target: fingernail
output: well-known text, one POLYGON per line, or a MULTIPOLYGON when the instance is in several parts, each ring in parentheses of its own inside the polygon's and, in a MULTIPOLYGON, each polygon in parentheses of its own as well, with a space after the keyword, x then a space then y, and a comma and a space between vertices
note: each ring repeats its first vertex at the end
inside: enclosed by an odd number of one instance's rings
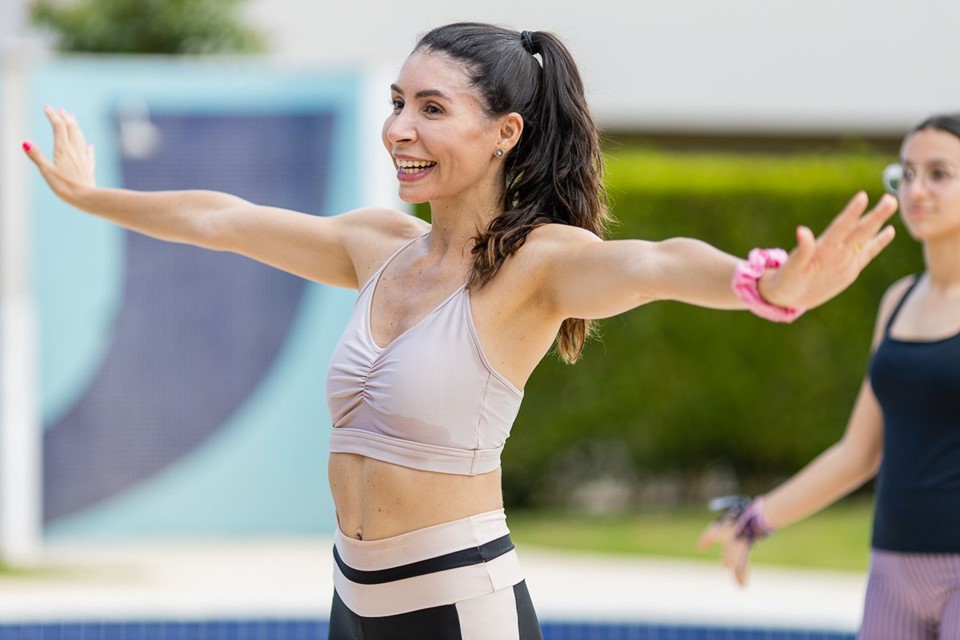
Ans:
POLYGON ((28 152, 32 149, 32 145, 28 142, 23 142, 22 146, 24 151, 28 152))

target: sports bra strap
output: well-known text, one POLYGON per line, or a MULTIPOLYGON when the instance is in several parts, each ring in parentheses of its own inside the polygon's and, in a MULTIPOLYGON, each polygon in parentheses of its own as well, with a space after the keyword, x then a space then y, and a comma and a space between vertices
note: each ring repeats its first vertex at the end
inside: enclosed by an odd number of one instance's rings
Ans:
POLYGON ((903 305, 920 280, 921 274, 917 274, 899 301, 891 314, 887 320, 884 333, 888 337, 892 325, 903 305))

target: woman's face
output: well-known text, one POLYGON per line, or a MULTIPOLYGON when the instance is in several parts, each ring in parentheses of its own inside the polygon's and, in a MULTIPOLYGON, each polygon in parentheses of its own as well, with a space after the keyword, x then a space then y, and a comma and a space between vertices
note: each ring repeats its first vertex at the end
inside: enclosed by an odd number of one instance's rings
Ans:
POLYGON ((496 172, 495 153, 499 137, 494 121, 485 114, 476 91, 471 85, 463 67, 446 55, 420 49, 407 59, 391 89, 392 112, 383 124, 382 139, 396 166, 400 199, 413 203, 469 196, 480 186, 492 183, 488 180, 496 172))
POLYGON ((901 149, 901 161, 904 176, 899 185, 900 214, 909 233, 916 239, 923 242, 939 239, 951 235, 960 240, 960 138, 950 133, 936 129, 924 129, 914 133, 905 139, 901 149))

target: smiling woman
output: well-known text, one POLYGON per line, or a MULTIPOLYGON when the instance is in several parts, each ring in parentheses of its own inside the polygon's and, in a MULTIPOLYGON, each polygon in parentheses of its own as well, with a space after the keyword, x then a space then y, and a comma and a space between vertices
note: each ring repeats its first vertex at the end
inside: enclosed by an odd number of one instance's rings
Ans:
POLYGON ((894 236, 885 223, 896 207, 889 195, 868 212, 866 194, 858 193, 819 237, 799 226, 794 251, 755 249, 747 262, 694 239, 607 241, 602 237, 609 218, 597 129, 588 109, 578 69, 563 42, 548 32, 519 32, 487 24, 459 23, 433 29, 419 40, 390 88, 392 107, 382 129, 383 144, 394 161, 400 197, 410 203, 429 203, 432 225, 398 211, 370 207, 324 218, 257 204, 213 190, 146 192, 95 187, 93 152, 74 117, 63 110, 46 109, 55 136, 52 162, 30 142, 23 147, 56 195, 77 208, 155 238, 239 254, 313 281, 359 290, 355 309, 331 358, 326 391, 332 420, 329 478, 338 520, 330 635, 334 640, 414 638, 499 640, 541 638, 538 621, 506 523, 502 500, 500 459, 531 373, 555 343, 564 361, 576 362, 589 335, 592 321, 617 315, 655 300, 673 300, 715 309, 746 310, 776 321, 790 321, 845 289, 894 236))

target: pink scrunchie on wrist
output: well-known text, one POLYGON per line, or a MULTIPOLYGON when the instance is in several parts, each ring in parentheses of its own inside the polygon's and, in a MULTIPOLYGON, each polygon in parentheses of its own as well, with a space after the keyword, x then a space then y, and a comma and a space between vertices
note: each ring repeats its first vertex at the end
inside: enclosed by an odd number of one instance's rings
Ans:
POLYGON ((758 282, 767 268, 778 268, 787 261, 787 253, 782 249, 762 249, 756 248, 749 252, 747 261, 742 261, 736 265, 732 282, 732 288, 739 298, 746 303, 748 309, 756 315, 765 319, 776 322, 790 323, 804 313, 804 309, 789 307, 781 307, 767 302, 760 294, 758 287, 758 282))

